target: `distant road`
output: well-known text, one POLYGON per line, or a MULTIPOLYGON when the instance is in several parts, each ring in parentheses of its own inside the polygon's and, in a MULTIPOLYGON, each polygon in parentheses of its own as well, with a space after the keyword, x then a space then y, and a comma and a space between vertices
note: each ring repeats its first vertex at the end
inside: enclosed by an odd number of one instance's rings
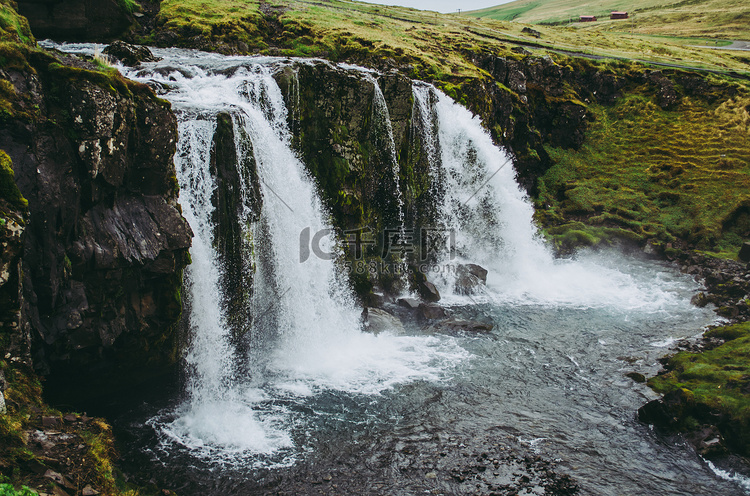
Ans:
MULTIPOLYGON (((539 48, 570 56, 586 58, 596 60, 611 59, 635 61, 646 65, 650 65, 696 71, 713 73, 727 76, 739 79, 750 80, 750 75, 746 74, 742 74, 735 71, 711 69, 671 63, 651 61, 633 58, 590 54, 573 50, 552 47, 538 43, 518 39, 518 37, 493 30, 489 30, 501 36, 479 32, 470 28, 464 28, 468 31, 479 36, 530 48, 539 48)), ((750 42, 740 41, 734 41, 732 45, 721 47, 706 47, 708 48, 725 49, 733 47, 737 44, 743 44, 742 47, 734 48, 730 48, 737 50, 750 50, 750 42)))
POLYGON ((695 46, 701 48, 705 48, 725 50, 733 50, 750 51, 750 42, 746 41, 733 41, 731 45, 723 46, 695 46))

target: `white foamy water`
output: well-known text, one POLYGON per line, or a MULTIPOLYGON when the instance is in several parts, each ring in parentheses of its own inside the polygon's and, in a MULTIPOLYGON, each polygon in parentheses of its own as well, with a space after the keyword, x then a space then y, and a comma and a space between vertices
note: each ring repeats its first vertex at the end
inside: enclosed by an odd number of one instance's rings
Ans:
MULTIPOLYGON (((185 57, 168 52, 163 61, 128 75, 164 89, 161 94, 172 102, 179 121, 178 177, 185 214, 196 234, 191 254, 194 260, 187 273, 192 340, 187 357, 189 398, 176 410, 155 421, 167 440, 202 455, 219 459, 280 452, 291 447, 289 411, 264 411, 262 405, 274 394, 305 397, 330 388, 352 394, 377 394, 395 385, 416 380, 437 381, 445 377, 446 370, 469 355, 448 337, 372 335, 360 331, 360 312, 344 277, 338 271, 335 260, 341 256, 341 249, 331 233, 321 238, 320 249, 332 257, 300 256, 307 248, 299 244, 318 233, 333 232, 312 180, 290 146, 291 138, 287 123, 287 108, 272 74, 276 61, 268 59, 205 57, 198 63, 192 55, 185 57), (253 264, 256 268, 254 294, 248 311, 254 316, 250 345, 253 362, 238 368, 236 361, 249 358, 235 354, 226 315, 222 315, 222 268, 214 251, 211 196, 216 184, 210 172, 210 150, 218 112, 230 112, 234 125, 239 163, 251 152, 256 162, 263 202, 260 220, 243 227, 252 243, 253 264)), ((390 123, 382 94, 377 88, 374 105, 380 125, 390 123)), ((398 168, 393 158, 394 181, 398 184, 398 168)), ((403 221, 402 200, 398 197, 399 218, 403 221)), ((382 135, 392 138, 390 131, 382 135)))
MULTIPOLYGON (((414 127, 424 130, 420 141, 435 179, 431 190, 440 201, 438 221, 456 228, 459 261, 483 263, 490 271, 488 291, 469 297, 451 294, 449 280, 442 281, 445 302, 456 304, 455 315, 491 320, 496 326, 490 335, 416 336, 359 333, 359 313, 332 260, 309 259, 300 264, 300 229, 329 229, 327 218, 305 169, 288 145, 287 112, 271 74, 282 60, 212 55, 180 50, 157 50, 165 60, 130 75, 152 84, 173 103, 180 122, 177 164, 184 212, 195 232, 192 267, 188 268, 185 295, 190 304, 191 345, 187 357, 188 396, 177 406, 153 416, 153 408, 133 423, 143 435, 131 450, 154 454, 157 459, 148 469, 165 488, 184 483, 184 494, 248 494, 268 488, 247 469, 289 466, 303 455, 334 474, 342 467, 355 478, 372 470, 385 477, 384 491, 397 492, 421 479, 388 463, 380 472, 373 460, 394 460, 405 454, 402 441, 425 460, 442 455, 435 441, 455 438, 459 448, 490 433, 501 443, 510 438, 545 457, 558 459, 586 494, 733 494, 748 483, 741 475, 696 461, 694 453, 654 439, 648 429, 636 422, 634 409, 644 401, 641 387, 621 378, 624 370, 657 371, 652 364, 674 338, 693 335, 695 319, 687 301, 693 284, 657 264, 628 259, 618 254, 586 253, 571 261, 553 260, 531 224, 531 206, 516 185, 506 155, 494 146, 475 118, 423 83, 415 88, 414 127), (264 204, 260 219, 244 226, 246 238, 253 241, 256 291, 247 311, 255 317, 249 354, 239 352, 222 310, 224 270, 214 249, 210 216, 214 180, 209 170, 210 147, 219 111, 229 111, 234 123, 238 156, 256 158, 264 204)), ((336 240, 326 237, 322 247, 336 254, 336 240)), ((294 81, 290 101, 300 97, 298 81, 294 81)), ((701 326, 711 320, 710 311, 703 309, 701 326)), ((293 475, 308 476, 305 464, 293 475)))
POLYGON ((724 470, 717 467, 712 461, 703 459, 712 472, 721 479, 735 483, 743 489, 746 493, 750 494, 750 478, 734 471, 724 470))
MULTIPOLYGON (((430 85, 418 82, 413 87, 415 109, 413 115, 418 116, 424 127, 423 134, 433 180, 433 191, 438 191, 437 220, 439 227, 451 230, 455 236, 455 259, 442 258, 441 264, 476 263, 488 269, 486 294, 473 297, 503 304, 604 307, 650 311, 667 311, 673 305, 687 306, 683 292, 690 286, 684 278, 674 276, 671 271, 651 267, 644 273, 638 261, 625 259, 621 253, 579 253, 575 259, 555 259, 533 223, 533 207, 515 179, 515 172, 508 155, 494 144, 478 118, 430 85)), ((449 270, 433 278, 446 301, 471 304, 472 300, 453 294, 454 279, 449 270)))

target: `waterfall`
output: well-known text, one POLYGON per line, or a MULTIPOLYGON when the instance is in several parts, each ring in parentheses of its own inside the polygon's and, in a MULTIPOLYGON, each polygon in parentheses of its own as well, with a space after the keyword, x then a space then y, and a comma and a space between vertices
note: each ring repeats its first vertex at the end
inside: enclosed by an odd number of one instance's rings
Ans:
MULTIPOLYGON (((581 253, 574 259, 555 259, 533 222, 533 206, 515 179, 515 172, 509 156, 495 144, 477 117, 431 85, 416 81, 412 88, 414 99, 413 113, 420 128, 419 133, 429 158, 436 200, 434 216, 437 225, 451 230, 455 236, 455 260, 442 259, 442 264, 477 263, 488 269, 487 295, 494 300, 524 304, 572 305, 584 307, 599 306, 661 308, 662 291, 654 292, 652 281, 636 281, 624 269, 621 255, 581 253)), ((435 281, 444 297, 462 299, 453 294, 455 272, 443 271, 435 281)))
MULTIPOLYGON (((302 401, 322 390, 334 389, 354 394, 375 394, 396 384, 417 380, 439 380, 447 366, 467 356, 451 337, 375 335, 360 332, 360 310, 356 307, 343 266, 337 263, 344 253, 306 168, 291 147, 290 117, 281 91, 273 76, 275 70, 291 70, 273 59, 200 57, 165 51, 163 61, 127 75, 160 88, 161 95, 171 101, 179 123, 179 139, 176 163, 184 212, 195 232, 191 264, 185 276, 190 312, 191 341, 186 360, 188 367, 187 399, 176 409, 152 421, 165 440, 211 459, 228 461, 247 456, 271 456, 275 463, 292 459, 294 412, 283 405, 289 401, 302 401), (243 269, 253 273, 252 293, 244 311, 253 317, 247 332, 232 332, 223 281, 234 267, 223 266, 214 238, 212 195, 218 186, 211 172, 211 146, 220 113, 231 115, 237 164, 254 163, 258 177, 238 164, 242 224, 243 269), (254 199, 253 183, 263 200, 254 199)), ((382 147, 390 155, 394 180, 398 191, 398 171, 391 127, 384 97, 375 83, 374 117, 377 128, 372 133, 391 141, 382 147)), ((400 224, 404 224, 401 194, 396 195, 400 224)))
POLYGON ((386 100, 375 77, 368 72, 364 72, 365 76, 371 81, 374 91, 373 98, 372 135, 372 139, 376 149, 386 156, 384 161, 380 155, 374 163, 390 163, 393 183, 393 199, 396 203, 397 219, 391 219, 397 222, 397 226, 386 226, 390 228, 398 228, 402 236, 404 232, 404 202, 400 184, 400 171, 393 134, 392 124, 386 100))

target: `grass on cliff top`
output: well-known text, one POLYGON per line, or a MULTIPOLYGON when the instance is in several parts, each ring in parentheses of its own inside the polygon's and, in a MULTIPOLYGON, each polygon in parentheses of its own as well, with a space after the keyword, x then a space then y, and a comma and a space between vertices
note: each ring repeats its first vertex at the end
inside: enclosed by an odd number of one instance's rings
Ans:
POLYGON ((648 384, 657 392, 665 394, 675 389, 681 388, 690 392, 696 402, 704 404, 728 414, 734 419, 746 422, 750 421, 750 321, 740 324, 712 329, 705 335, 725 339, 725 343, 714 349, 698 353, 680 352, 669 359, 667 366, 669 372, 650 378, 648 384))
POLYGON ((35 41, 30 29, 28 22, 25 17, 19 16, 15 9, 15 3, 10 0, 0 0, 0 41, 20 42, 25 44, 34 45, 35 41))
POLYGON ((568 24, 572 20, 572 25, 587 31, 624 31, 635 33, 690 37, 701 37, 750 40, 750 8, 745 0, 603 0, 596 3, 585 3, 575 0, 519 0, 498 6, 464 13, 469 16, 527 23, 568 24), (609 14, 613 11, 626 11, 631 15, 629 20, 609 20, 609 14), (597 22, 583 23, 577 22, 580 15, 594 15, 598 17, 597 22))
POLYGON ((158 21, 159 25, 165 29, 172 30, 184 37, 201 36, 221 40, 225 37, 232 41, 241 41, 252 44, 261 42, 262 36, 258 28, 263 18, 259 11, 259 0, 162 0, 158 21))
POLYGON ((347 60, 374 65, 388 58, 400 64, 412 64, 417 68, 412 76, 444 79, 479 76, 479 72, 471 62, 470 51, 485 51, 507 56, 514 43, 532 43, 551 49, 578 51, 594 55, 631 58, 721 70, 749 71, 750 55, 695 48, 636 36, 581 30, 563 27, 534 26, 541 34, 540 39, 523 32, 524 24, 489 20, 345 0, 332 0, 325 2, 313 0, 270 1, 260 8, 260 2, 252 0, 165 0, 162 5, 158 23, 164 29, 172 30, 185 40, 198 35, 215 42, 245 42, 250 50, 293 56, 319 56, 337 60, 347 60))
POLYGON ((539 217, 559 244, 574 245, 576 241, 563 238, 570 230, 581 231, 574 236, 583 237, 578 244, 597 244, 598 238, 607 237, 602 228, 623 229, 633 234, 622 236, 638 240, 653 238, 667 244, 677 238, 687 240, 699 249, 736 252, 750 232, 750 96, 745 89, 732 98, 718 98, 713 104, 703 99, 685 96, 669 111, 654 104, 654 96, 643 94, 644 88, 635 89, 611 106, 591 105, 587 108, 596 120, 589 125, 585 142, 579 150, 547 147, 547 151, 555 164, 540 178, 540 193, 538 197, 539 217), (586 239, 581 233, 588 232, 592 239, 586 239))

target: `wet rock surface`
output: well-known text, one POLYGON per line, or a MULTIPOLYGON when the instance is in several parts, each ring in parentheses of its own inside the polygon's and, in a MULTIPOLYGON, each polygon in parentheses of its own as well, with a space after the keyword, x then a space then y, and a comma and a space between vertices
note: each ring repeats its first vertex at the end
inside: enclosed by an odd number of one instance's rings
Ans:
POLYGON ((488 271, 479 265, 473 264, 458 264, 456 276, 455 289, 456 293, 465 295, 475 293, 481 286, 485 285, 488 271))
POLYGON ((697 294, 693 299, 693 303, 701 307, 711 304, 716 305, 716 313, 732 322, 738 322, 750 320, 750 307, 747 303, 748 296, 750 296, 750 271, 747 264, 730 260, 720 259, 694 252, 683 252, 674 257, 670 257, 674 262, 679 264, 681 271, 693 276, 704 284, 705 290, 697 294))
POLYGON ((118 40, 106 47, 103 51, 103 53, 119 61, 125 65, 132 66, 137 66, 143 62, 154 62, 159 60, 147 47, 139 45, 134 45, 118 40))
POLYGON ((401 334, 405 333, 404 325, 399 318, 385 310, 377 308, 366 308, 364 313, 365 317, 365 330, 377 334, 384 332, 390 332, 396 334, 401 334))
POLYGON ((360 466, 334 467, 321 467, 316 464, 305 465, 280 477, 261 490, 255 491, 251 494, 276 494, 280 495, 313 494, 345 495, 350 494, 385 495, 402 494, 469 495, 489 495, 508 496, 521 494, 554 495, 560 496, 580 494, 576 482, 567 475, 558 471, 555 464, 537 455, 525 453, 513 442, 503 438, 483 437, 460 441, 454 438, 441 439, 440 435, 425 432, 401 432, 402 436, 379 453, 362 453, 360 466))
MULTIPOLYGON (((32 455, 23 467, 30 475, 27 481, 27 485, 41 494, 68 495, 87 495, 94 496, 111 489, 100 486, 97 478, 95 462, 90 453, 90 440, 98 436, 111 436, 108 426, 99 419, 77 414, 68 414, 63 417, 32 413, 29 427, 24 433, 24 446, 32 455)), ((108 441, 102 441, 101 445, 107 449, 112 449, 108 441)))
MULTIPOLYGON (((525 494, 560 496, 579 494, 578 483, 554 462, 532 452, 513 435, 486 433, 470 436, 450 436, 422 425, 395 425, 389 432, 371 433, 372 438, 361 438, 331 447, 319 446, 311 458, 301 460, 291 467, 268 470, 239 471, 207 491, 193 473, 180 477, 173 477, 162 485, 179 494, 233 494, 289 496, 306 494, 345 495, 379 495, 410 494, 506 496, 525 494)), ((159 484, 164 475, 155 475, 155 482, 159 484)), ((147 472, 139 477, 149 477, 147 472)))
POLYGON ((109 40, 122 34, 133 24, 133 17, 129 15, 117 0, 18 0, 18 12, 27 18, 34 34, 39 39, 49 38, 59 40, 76 41, 109 40))
MULTIPOLYGON (((653 400, 638 409, 639 421, 653 425, 662 433, 667 435, 682 432, 700 455, 709 458, 724 457, 729 451, 744 452, 748 449, 739 440, 743 437, 737 434, 746 429, 744 422, 732 418, 727 414, 700 402, 696 402, 691 392, 685 389, 678 389, 665 394, 661 399, 653 400)), ((750 308, 746 302, 750 292, 750 272, 744 263, 710 257, 696 252, 682 252, 670 258, 679 265, 682 272, 692 275, 704 284, 704 291, 697 293, 690 302, 699 307, 714 305, 716 313, 732 323, 744 322, 750 319, 750 308)), ((714 337, 704 337, 698 340, 684 340, 677 343, 677 349, 681 351, 700 352, 720 346, 724 341, 714 337)), ((669 356, 660 361, 667 367, 669 362, 669 356)))
POLYGON ((171 367, 177 359, 177 324, 181 311, 182 268, 187 264, 192 233, 177 204, 177 186, 172 158, 176 143, 176 121, 168 103, 158 99, 148 87, 126 81, 118 75, 93 71, 85 62, 66 63, 76 58, 29 52, 30 69, 7 68, 0 76, 23 91, 24 97, 14 103, 13 112, 0 126, 0 146, 12 160, 16 184, 28 202, 28 214, 23 241, 21 326, 31 339, 34 367, 60 387, 60 393, 74 384, 83 395, 83 384, 112 380, 138 381, 171 367))

